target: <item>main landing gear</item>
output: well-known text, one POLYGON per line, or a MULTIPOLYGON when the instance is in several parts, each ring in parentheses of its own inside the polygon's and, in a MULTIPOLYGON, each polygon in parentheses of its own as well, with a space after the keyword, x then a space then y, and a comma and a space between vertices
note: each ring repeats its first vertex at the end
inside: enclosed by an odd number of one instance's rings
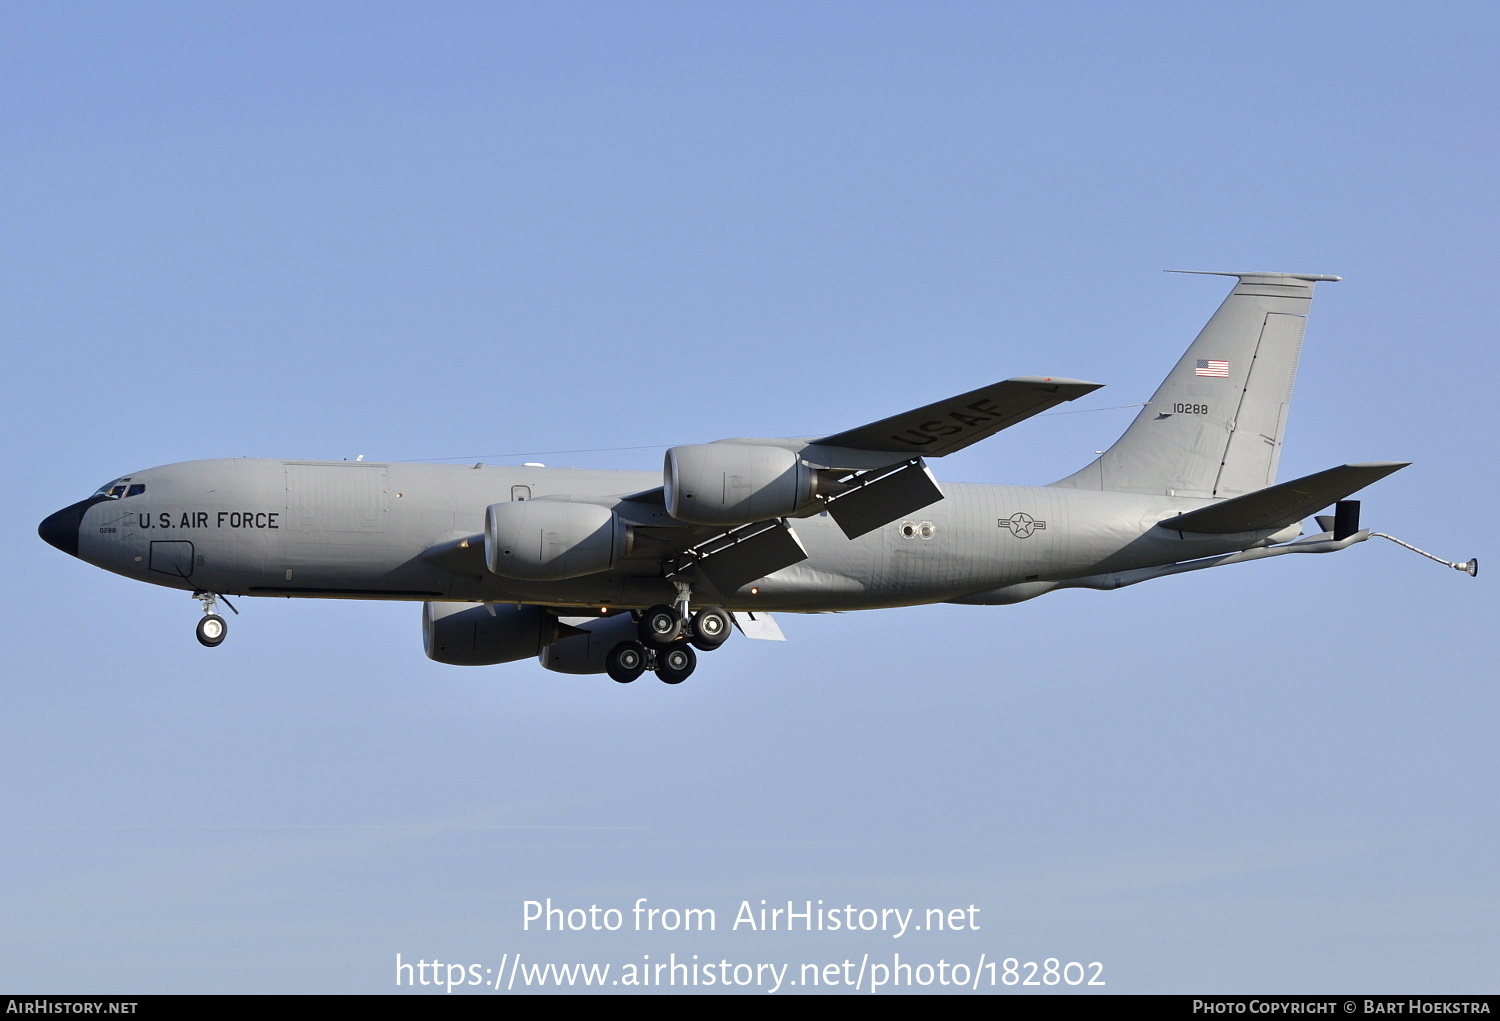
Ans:
POLYGON ((710 652, 720 647, 732 633, 732 621, 728 612, 719 607, 703 607, 689 617, 685 599, 677 608, 663 604, 651 607, 639 615, 637 626, 639 641, 626 641, 615 646, 606 658, 606 671, 618 683, 630 683, 649 670, 654 671, 660 680, 669 684, 679 684, 692 674, 697 664, 697 651, 710 652))
POLYGON ((203 609, 203 615, 196 627, 196 638, 204 647, 213 648, 219 646, 227 636, 227 621, 215 612, 217 600, 222 599, 227 607, 237 615, 237 611, 226 597, 212 593, 198 591, 193 593, 193 597, 199 600, 203 609))
POLYGON ((620 683, 631 683, 645 672, 654 656, 639 642, 627 641, 617 645, 606 655, 606 671, 612 679, 620 683))

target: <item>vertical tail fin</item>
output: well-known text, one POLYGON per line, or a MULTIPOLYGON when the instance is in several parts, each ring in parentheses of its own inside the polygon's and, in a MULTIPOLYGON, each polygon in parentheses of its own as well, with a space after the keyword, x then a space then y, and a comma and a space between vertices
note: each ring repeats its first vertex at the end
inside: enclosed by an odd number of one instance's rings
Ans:
POLYGON ((1054 484, 1062 487, 1223 498, 1258 490, 1274 483, 1305 324, 1316 282, 1340 280, 1335 276, 1265 273, 1227 273, 1239 282, 1124 434, 1097 461, 1054 484))

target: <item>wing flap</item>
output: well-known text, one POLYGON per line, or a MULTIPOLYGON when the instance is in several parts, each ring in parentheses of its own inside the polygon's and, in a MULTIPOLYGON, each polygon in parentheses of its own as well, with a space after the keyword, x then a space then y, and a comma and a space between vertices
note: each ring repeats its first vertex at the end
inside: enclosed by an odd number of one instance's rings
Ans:
POLYGON ((808 554, 796 534, 786 522, 778 519, 739 527, 693 550, 688 562, 722 594, 728 596, 747 583, 808 559, 808 554))
POLYGON ((894 471, 865 473, 873 478, 867 482, 860 476, 856 487, 831 499, 827 506, 828 512, 849 539, 854 539, 943 499, 943 493, 921 458, 917 458, 898 466, 894 471))
POLYGON ((1023 420, 1101 388, 1100 384, 1058 377, 1016 377, 851 430, 813 441, 817 444, 858 450, 941 456, 957 451, 1023 420))
POLYGON ((1230 534, 1279 529, 1290 525, 1407 466, 1410 462, 1369 462, 1343 465, 1288 482, 1278 484, 1159 522, 1162 528, 1198 534, 1230 534))
POLYGON ((758 611, 733 611, 732 616, 735 625, 747 638, 760 640, 787 641, 779 626, 769 613, 758 611))

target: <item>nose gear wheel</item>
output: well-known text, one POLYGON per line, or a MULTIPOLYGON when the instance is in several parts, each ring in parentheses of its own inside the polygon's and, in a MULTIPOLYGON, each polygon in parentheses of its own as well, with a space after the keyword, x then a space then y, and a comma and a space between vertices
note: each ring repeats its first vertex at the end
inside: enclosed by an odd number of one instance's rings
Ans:
POLYGON ((227 621, 216 613, 218 599, 222 599, 226 606, 237 615, 238 611, 226 597, 206 591, 195 591, 192 596, 199 601, 202 607, 203 615, 196 628, 196 638, 204 647, 214 648, 221 644, 227 636, 227 621))
POLYGON ((222 643, 227 635, 227 622, 217 614, 209 613, 202 617, 196 626, 196 638, 203 646, 211 648, 216 647, 222 643))

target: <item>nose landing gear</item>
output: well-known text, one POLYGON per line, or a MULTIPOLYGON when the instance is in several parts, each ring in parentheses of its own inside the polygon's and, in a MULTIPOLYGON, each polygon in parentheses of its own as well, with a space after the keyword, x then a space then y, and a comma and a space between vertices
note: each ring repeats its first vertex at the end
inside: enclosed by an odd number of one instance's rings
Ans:
POLYGON ((216 614, 207 614, 200 619, 196 629, 196 638, 203 646, 211 648, 216 647, 222 643, 227 635, 227 624, 225 620, 216 614))
POLYGON ((215 612, 217 600, 222 599, 227 607, 237 615, 238 611, 227 598, 213 593, 199 591, 193 593, 194 598, 198 599, 202 605, 203 615, 196 627, 196 638, 204 647, 213 648, 219 646, 227 636, 227 621, 215 612))

